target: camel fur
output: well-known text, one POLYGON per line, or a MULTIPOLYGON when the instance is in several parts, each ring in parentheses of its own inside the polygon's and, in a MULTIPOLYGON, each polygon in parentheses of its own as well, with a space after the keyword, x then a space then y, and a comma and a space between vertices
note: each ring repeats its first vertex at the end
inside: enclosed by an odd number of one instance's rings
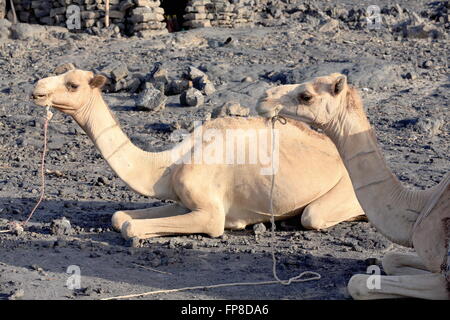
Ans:
POLYGON ((376 299, 410 297, 430 299, 449 299, 449 293, 447 289, 449 278, 448 264, 449 246, 450 190, 450 174, 447 174, 439 184, 427 190, 412 190, 405 188, 389 169, 378 145, 374 131, 365 114, 362 102, 356 89, 348 85, 344 74, 332 74, 300 84, 287 85, 269 89, 259 102, 257 108, 258 113, 266 117, 271 117, 279 113, 283 115, 319 127, 335 143, 350 175, 357 196, 370 222, 383 234, 392 241, 398 244, 414 248, 415 254, 390 253, 383 258, 383 267, 388 276, 381 276, 381 288, 370 289, 367 283, 370 275, 356 275, 351 278, 347 288, 355 299, 376 299))
MULTIPOLYGON (((133 190, 143 195, 163 200, 173 200, 173 204, 145 209, 118 211, 112 217, 113 227, 127 239, 136 237, 142 239, 158 236, 201 233, 216 237, 222 235, 225 229, 242 229, 249 225, 271 221, 269 194, 271 183, 271 175, 261 175, 261 162, 239 164, 182 162, 178 161, 198 142, 192 134, 174 148, 160 152, 147 152, 134 145, 124 133, 101 95, 101 88, 106 80, 103 76, 80 70, 71 70, 63 74, 42 79, 38 81, 32 94, 33 101, 40 106, 51 106, 71 116, 83 129, 115 173, 133 190)), ((291 122, 283 126, 279 125, 279 168, 273 196, 273 211, 277 221, 301 214, 301 224, 309 229, 322 229, 364 214, 354 193, 348 174, 333 143, 325 136, 315 132, 304 125, 291 122)), ((204 123, 201 129, 218 131, 250 129, 255 130, 270 130, 270 123, 260 118, 221 118, 204 123)), ((206 149, 210 143, 204 138, 200 143, 206 149)), ((245 147, 251 147, 247 139, 245 147)))

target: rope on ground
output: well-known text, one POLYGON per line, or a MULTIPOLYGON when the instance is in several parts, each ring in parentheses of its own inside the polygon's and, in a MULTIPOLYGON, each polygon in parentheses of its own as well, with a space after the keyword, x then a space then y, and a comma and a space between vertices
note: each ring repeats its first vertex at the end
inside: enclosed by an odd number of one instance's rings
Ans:
POLYGON ((273 194, 275 183, 275 177, 274 154, 276 146, 275 137, 275 124, 277 121, 284 125, 288 122, 284 117, 277 115, 271 119, 272 153, 272 163, 271 174, 272 174, 269 200, 270 202, 271 224, 271 236, 272 244, 271 242, 272 266, 272 271, 273 275, 276 280, 269 281, 249 282, 242 282, 226 283, 202 286, 195 286, 171 289, 158 290, 141 293, 118 296, 113 297, 103 298, 100 300, 108 300, 127 299, 159 294, 179 292, 193 290, 229 287, 242 286, 252 286, 276 284, 289 285, 293 283, 312 281, 321 279, 321 275, 319 273, 311 271, 305 271, 294 277, 284 280, 280 279, 277 273, 277 267, 275 242, 275 216, 273 208, 273 194), (311 276, 304 278, 307 275, 311 276))
MULTIPOLYGON (((171 289, 158 290, 141 293, 113 297, 103 298, 99 300, 110 300, 125 299, 134 298, 152 295, 158 294, 169 293, 202 289, 200 290, 208 289, 217 288, 241 286, 249 286, 266 285, 277 284, 281 283, 277 280, 270 281, 250 282, 225 283, 212 285, 202 286, 196 286, 171 289)), ((309 281, 318 280, 322 277, 320 275, 314 272, 307 271, 303 272, 293 280, 290 282, 305 282, 309 281), (312 276, 308 278, 302 279, 302 277, 306 275, 311 274, 312 276)))

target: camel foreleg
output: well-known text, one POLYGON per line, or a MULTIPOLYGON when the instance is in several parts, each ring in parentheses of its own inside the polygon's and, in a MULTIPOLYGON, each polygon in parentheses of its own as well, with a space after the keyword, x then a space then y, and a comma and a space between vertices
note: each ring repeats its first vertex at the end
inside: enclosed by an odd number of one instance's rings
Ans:
POLYGON ((302 214, 301 221, 302 226, 306 228, 315 230, 328 228, 341 222, 356 218, 364 213, 356 197, 349 177, 347 175, 342 177, 340 181, 329 191, 317 199, 311 202, 304 210, 302 214))
POLYGON ((223 234, 225 223, 225 215, 219 212, 215 211, 197 210, 184 214, 152 219, 137 219, 126 221, 122 227, 122 234, 125 239, 129 239, 135 237, 142 239, 160 236, 173 235, 202 233, 207 234, 213 237, 217 237, 223 234))
POLYGON ((170 204, 161 206, 143 209, 118 211, 113 214, 112 219, 112 226, 116 231, 121 232, 124 223, 133 219, 148 219, 169 217, 184 214, 190 211, 190 210, 178 204, 170 204))
POLYGON ((430 272, 424 264, 421 258, 417 254, 413 253, 388 253, 383 257, 382 262, 383 268, 387 275, 408 275, 429 274, 430 272))
POLYGON ((373 275, 365 275, 359 274, 352 277, 348 284, 348 291, 353 298, 359 300, 385 299, 400 298, 414 298, 438 300, 449 300, 449 294, 447 288, 447 282, 443 274, 437 273, 427 273, 429 274, 413 275, 387 276, 380 276, 379 286, 374 288, 371 284, 369 277, 373 277, 373 275))

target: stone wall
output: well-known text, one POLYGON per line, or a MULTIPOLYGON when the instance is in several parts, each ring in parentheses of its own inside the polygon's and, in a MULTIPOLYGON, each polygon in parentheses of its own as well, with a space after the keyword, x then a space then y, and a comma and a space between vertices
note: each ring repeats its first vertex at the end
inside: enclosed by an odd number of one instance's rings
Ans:
POLYGON ((0 19, 3 19, 5 17, 6 13, 6 0, 0 0, 0 19))
POLYGON ((190 0, 186 9, 186 13, 183 18, 187 21, 183 25, 189 28, 208 27, 214 26, 221 27, 236 27, 249 25, 253 23, 255 10, 254 1, 242 0, 236 0, 232 2, 225 0, 190 0))
MULTIPOLYGON (((59 26, 66 26, 67 19, 74 14, 67 9, 72 5, 80 7, 81 29, 95 33, 100 32, 105 23, 105 6, 106 0, 14 0, 15 6, 19 22, 59 26)), ((184 17, 185 21, 183 27, 190 28, 209 27, 213 26, 222 27, 235 27, 248 25, 254 22, 255 13, 265 0, 190 0, 186 8, 184 17)), ((168 33, 164 15, 164 11, 159 0, 110 0, 110 29, 119 34, 144 36, 164 33, 168 33)), ((0 0, 0 4, 6 1, 0 0)))
MULTIPOLYGON (((67 19, 73 16, 74 11, 69 12, 68 8, 72 5, 78 6, 80 10, 81 29, 91 31, 95 31, 105 27, 105 0, 14 0, 15 6, 19 21, 27 23, 34 23, 47 25, 66 26, 67 19)), ((159 0, 110 0, 110 9, 109 13, 110 29, 122 34, 137 34, 145 32, 162 33, 167 33, 164 21, 164 11, 160 6, 159 0)))

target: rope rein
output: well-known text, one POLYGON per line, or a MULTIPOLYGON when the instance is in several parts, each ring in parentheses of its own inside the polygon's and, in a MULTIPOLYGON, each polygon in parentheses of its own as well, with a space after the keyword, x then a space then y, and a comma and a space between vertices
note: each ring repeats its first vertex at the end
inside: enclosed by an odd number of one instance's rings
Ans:
POLYGON ((41 160, 41 192, 40 197, 34 208, 32 210, 27 218, 22 224, 23 227, 28 223, 32 216, 43 200, 45 195, 45 158, 47 150, 47 145, 48 125, 50 121, 53 116, 53 114, 50 110, 48 106, 46 109, 46 115, 44 123, 44 143, 42 155, 41 160))
POLYGON ((44 118, 44 142, 42 154, 41 159, 40 171, 41 185, 41 189, 40 196, 36 204, 24 222, 11 222, 9 228, 10 229, 0 231, 0 233, 4 233, 13 232, 17 230, 22 230, 27 224, 43 200, 45 195, 45 158, 47 150, 48 130, 48 125, 54 114, 50 110, 50 106, 47 106, 46 111, 46 115, 44 118))
POLYGON ((321 279, 321 275, 319 273, 310 271, 303 272, 298 275, 285 280, 280 279, 277 273, 277 269, 276 250, 275 243, 276 245, 275 222, 275 217, 273 205, 273 194, 275 183, 275 171, 274 163, 275 141, 275 123, 279 122, 284 126, 287 122, 286 118, 280 115, 277 115, 271 118, 272 127, 271 125, 272 141, 272 173, 270 193, 269 199, 270 203, 271 223, 271 237, 272 241, 271 246, 272 250, 271 251, 273 265, 272 270, 273 275, 277 282, 283 285, 289 285, 294 282, 301 282, 321 279), (309 274, 313 276, 306 279, 302 279, 305 274, 309 274))

